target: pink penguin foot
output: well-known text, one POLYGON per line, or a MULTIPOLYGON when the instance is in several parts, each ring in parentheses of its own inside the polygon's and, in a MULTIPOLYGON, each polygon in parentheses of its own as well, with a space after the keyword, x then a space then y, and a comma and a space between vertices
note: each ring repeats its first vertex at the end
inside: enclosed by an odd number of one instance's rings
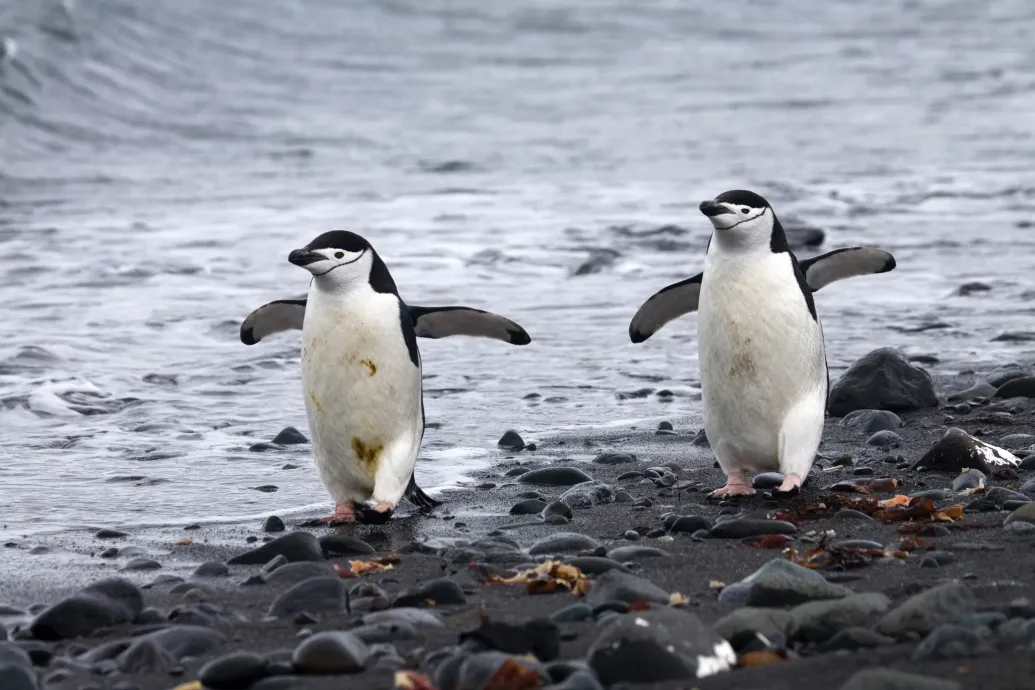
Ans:
POLYGON ((335 507, 335 511, 332 515, 319 519, 318 521, 332 526, 342 524, 350 524, 355 522, 355 511, 356 505, 354 501, 338 502, 335 507))
POLYGON ((780 494, 793 494, 798 492, 802 485, 802 480, 799 475, 792 473, 785 476, 783 483, 773 492, 780 494))
POLYGON ((737 470, 730 472, 727 476, 727 482, 725 486, 710 493, 708 498, 716 498, 736 496, 748 496, 756 494, 755 490, 748 481, 746 476, 743 470, 737 470))

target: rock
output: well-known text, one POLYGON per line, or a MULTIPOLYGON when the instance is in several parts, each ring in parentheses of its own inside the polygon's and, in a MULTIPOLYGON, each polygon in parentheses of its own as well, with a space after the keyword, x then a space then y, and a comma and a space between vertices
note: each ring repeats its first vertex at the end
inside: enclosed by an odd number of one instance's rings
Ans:
POLYGON ((789 522, 777 520, 746 518, 737 518, 719 523, 713 526, 709 532, 710 538, 721 538, 734 539, 763 535, 786 534, 797 534, 797 527, 789 522))
POLYGON ((127 537, 129 534, 125 532, 107 528, 102 528, 95 533, 94 537, 98 539, 110 539, 127 537))
POLYGON ((791 606, 817 600, 838 599, 850 595, 851 591, 842 586, 829 582, 820 574, 784 559, 773 559, 740 582, 725 588, 720 595, 719 599, 733 604, 763 607, 791 606))
POLYGON ((230 565, 263 565, 278 555, 282 555, 290 562, 315 561, 324 561, 323 548, 315 536, 307 532, 294 532, 279 537, 256 548, 232 558, 226 562, 230 565))
POLYGON ((1035 524, 1035 503, 1029 502, 1012 512, 1006 519, 1004 524, 1008 525, 1019 522, 1035 524))
POLYGON ((406 623, 396 622, 392 623, 384 623, 373 625, 366 625, 352 628, 348 631, 368 645, 414 640, 420 639, 420 635, 413 626, 406 623))
POLYGON ((200 670, 198 676, 204 687, 213 690, 247 690, 254 683, 268 675, 268 664, 266 658, 250 652, 234 652, 208 662, 200 670))
POLYGON ((1035 470, 1035 452, 1026 456, 1021 462, 1018 469, 1023 470, 1035 470))
POLYGON ((857 627, 850 627, 839 632, 820 646, 820 651, 826 653, 841 650, 856 651, 895 643, 894 639, 881 635, 867 628, 857 627))
POLYGON ((873 409, 897 412, 937 406, 938 402, 931 377, 926 371, 909 363, 899 351, 889 348, 880 348, 869 353, 858 360, 832 385, 828 398, 828 408, 832 416, 844 416, 856 410, 873 409))
POLYGON ((282 519, 275 515, 266 518, 263 523, 262 528, 264 532, 270 533, 281 532, 285 530, 285 525, 282 519))
POLYGON ((1025 398, 1031 398, 1035 397, 1035 377, 1025 376, 1005 381, 995 392, 994 397, 1004 399, 1024 397, 1025 398))
POLYGON ((923 568, 934 568, 941 567, 954 563, 956 559, 952 553, 943 551, 932 551, 925 554, 918 565, 923 568))
POLYGON ((593 614, 593 609, 585 603, 575 603, 555 611, 550 615, 550 619, 556 623, 575 622, 587 620, 591 618, 593 614))
POLYGON ((519 434, 515 430, 511 429, 506 431, 497 443, 498 447, 504 450, 512 452, 518 452, 524 449, 525 443, 519 434))
POLYGON ((415 608, 394 608, 365 614, 359 621, 362 625, 368 625, 397 623, 404 623, 419 629, 440 629, 444 627, 444 623, 440 617, 428 610, 415 608))
POLYGON ((984 498, 1000 507, 1003 507, 1012 502, 1021 503, 1027 503, 1032 500, 1024 494, 1000 486, 996 486, 987 489, 985 493, 984 498))
POLYGON ((571 508, 569 505, 561 501, 554 501, 543 507, 542 514, 545 519, 555 515, 564 517, 569 520, 571 520, 573 516, 571 508))
POLYGON ((701 678, 730 670, 737 662, 736 654, 730 644, 705 625, 693 614, 677 609, 663 607, 619 616, 615 623, 607 625, 592 644, 588 653, 589 665, 596 673, 601 685, 608 686, 623 683, 647 683, 701 678))
MULTIPOLYGON (((460 662, 457 672, 457 681, 451 686, 457 690, 488 690, 518 688, 537 688, 545 685, 550 681, 539 661, 525 657, 514 656, 494 651, 487 651, 466 656, 460 662), (510 672, 523 677, 527 675, 529 679, 526 684, 520 685, 515 681, 489 684, 490 680, 499 674, 505 678, 511 677, 510 672), (505 663, 508 669, 502 669, 505 663)), ((446 688, 451 687, 443 682, 436 676, 438 688, 446 688)))
POLYGON ((703 447, 710 447, 710 443, 707 437, 705 429, 700 429, 697 433, 692 443, 694 446, 703 447))
POLYGON ((753 488, 757 490, 773 489, 781 485, 784 479, 784 475, 777 472, 763 472, 753 476, 752 481, 753 488))
POLYGON ((701 516, 692 515, 688 516, 677 516, 669 525, 666 519, 666 529, 671 533, 687 533, 692 534, 700 530, 710 530, 712 527, 712 522, 708 519, 701 516))
POLYGON ((218 577, 226 577, 230 574, 229 569, 226 565, 220 562, 212 561, 203 563, 196 568, 191 576, 195 578, 218 577))
POLYGON ((857 409, 845 415, 840 424, 847 428, 858 430, 863 433, 872 434, 882 431, 892 431, 901 427, 902 422, 898 415, 887 410, 867 409, 857 409))
POLYGON ((817 643, 829 639, 837 633, 847 628, 867 625, 871 619, 886 612, 890 608, 891 602, 885 595, 878 593, 861 593, 847 596, 838 600, 817 601, 801 604, 790 611, 792 622, 791 635, 795 638, 817 643))
POLYGON ((529 550, 529 555, 548 555, 580 552, 581 551, 592 551, 600 547, 599 542, 585 535, 568 532, 556 532, 536 541, 529 550))
POLYGON ((119 578, 109 578, 94 583, 43 611, 32 623, 29 629, 33 637, 38 640, 51 641, 85 636, 100 628, 133 621, 143 609, 143 594, 132 582, 119 578))
POLYGON ((858 671, 853 675, 841 686, 840 690, 961 690, 961 685, 957 682, 934 677, 910 673, 884 668, 869 668, 858 671))
POLYGON ((543 520, 544 524, 551 525, 563 525, 567 524, 571 521, 564 516, 559 514, 550 514, 552 515, 545 516, 543 520))
POLYGON ((517 503, 510 509, 509 514, 514 515, 531 515, 540 514, 547 505, 544 501, 537 499, 525 499, 517 503))
POLYGON ((1022 433, 1016 433, 1007 435, 1001 438, 999 444, 1001 447, 1009 450, 1023 450, 1035 444, 1035 435, 1022 433))
POLYGON ((272 443, 280 445, 291 445, 308 443, 309 439, 297 429, 295 427, 289 426, 283 429, 272 439, 272 443))
POLYGON ((297 673, 310 675, 325 675, 355 673, 363 670, 370 655, 368 646, 353 634, 343 631, 325 631, 314 634, 300 643, 295 649, 292 655, 292 663, 297 673))
POLYGON ((614 492, 610 486, 597 480, 592 480, 572 486, 560 496, 559 500, 574 509, 584 509, 599 505, 610 503, 614 501, 614 492))
POLYGON ((958 474, 969 468, 977 469, 986 475, 991 473, 994 466, 1017 466, 1020 462, 1014 455, 1003 449, 993 446, 971 436, 962 430, 953 427, 948 429, 944 436, 929 449, 913 468, 918 470, 948 472, 958 474))
POLYGON ((327 535, 321 536, 318 541, 323 553, 329 556, 333 555, 358 556, 375 554, 376 550, 371 545, 364 541, 354 537, 337 533, 333 533, 327 535))
POLYGON ((166 672, 178 663, 177 659, 164 648, 145 635, 145 639, 139 639, 117 657, 116 661, 119 669, 126 673, 145 673, 166 672))
POLYGON ((466 596, 458 583, 447 578, 438 578, 423 582, 415 589, 401 595, 393 602, 393 608, 407 607, 426 606, 429 601, 434 602, 433 606, 456 605, 462 605, 466 603, 466 596))
POLYGON ((842 509, 833 515, 833 519, 837 520, 861 522, 871 524, 876 524, 876 520, 862 512, 850 509, 842 509))
POLYGON ((877 632, 900 639, 908 637, 912 633, 926 635, 940 625, 953 622, 962 616, 972 612, 976 606, 975 597, 966 586, 956 580, 925 591, 910 598, 886 614, 879 622, 876 627, 877 632))
POLYGON ((1014 521, 1004 526, 1005 531, 1015 535, 1027 537, 1035 535, 1035 523, 1018 521, 1014 521))
POLYGON ((162 568, 161 564, 153 559, 139 557, 132 559, 119 569, 121 571, 127 572, 156 570, 162 568))
POLYGON ((593 608, 605 603, 617 601, 628 603, 641 602, 668 604, 670 597, 669 593, 645 579, 619 570, 612 569, 601 575, 593 584, 584 601, 593 608))
POLYGON ((4 690, 38 690, 37 678, 33 666, 33 662, 28 652, 12 643, 0 643, 0 687, 4 690))
POLYGON ((327 612, 335 613, 344 610, 347 586, 343 580, 336 575, 311 578, 293 586, 273 601, 267 613, 267 618, 290 618, 301 612, 316 614, 327 612))
POLYGON ((913 652, 912 661, 917 662, 940 659, 947 659, 967 657, 976 655, 981 647, 981 639, 975 631, 958 625, 946 624, 936 628, 927 636, 913 652))
POLYGON ((782 645, 787 639, 793 624, 793 619, 791 613, 784 610, 772 608, 763 608, 743 607, 732 612, 721 619, 714 626, 715 631, 724 638, 731 641, 735 638, 753 633, 759 633, 775 644, 782 645))
POLYGON ((1018 492, 1026 494, 1035 494, 1035 477, 1031 478, 1018 487, 1018 492))
POLYGON ((979 470, 975 469, 970 469, 955 478, 951 485, 952 491, 960 492, 969 489, 976 489, 987 485, 987 478, 985 474, 979 470))
POLYGON ((305 562, 299 562, 285 564, 270 571, 266 578, 267 584, 279 586, 292 585, 314 578, 325 577, 337 577, 333 567, 325 563, 305 562))
POLYGON ((459 634, 459 642, 466 647, 502 652, 514 655, 532 654, 541 661, 552 661, 559 656, 561 637, 560 630, 554 621, 543 618, 536 618, 517 624, 483 619, 479 627, 473 631, 459 634))
POLYGON ((663 421, 658 424, 657 431, 673 431, 674 427, 672 423, 668 421, 663 421))
POLYGON ((982 382, 962 391, 949 395, 947 401, 951 403, 958 402, 964 402, 972 400, 976 398, 990 398, 995 394, 996 388, 990 384, 982 382))
POLYGON ((626 545, 617 547, 609 550, 607 556, 613 560, 620 562, 636 561, 651 558, 667 558, 671 556, 669 552, 659 548, 649 546, 637 545, 626 545))
POLYGON ((591 477, 581 470, 573 467, 548 467, 530 471, 522 475, 517 479, 518 483, 547 486, 572 486, 592 481, 591 477))
POLYGON ((598 455, 592 462, 596 464, 602 464, 609 465, 630 463, 636 461, 636 456, 632 454, 621 452, 605 452, 598 455))
POLYGON ((512 467, 504 473, 504 477, 514 477, 519 476, 528 472, 530 468, 524 467, 512 467))
POLYGON ((866 445, 885 448, 892 447, 898 447, 903 441, 902 437, 893 431, 883 430, 875 433, 866 441, 866 445))

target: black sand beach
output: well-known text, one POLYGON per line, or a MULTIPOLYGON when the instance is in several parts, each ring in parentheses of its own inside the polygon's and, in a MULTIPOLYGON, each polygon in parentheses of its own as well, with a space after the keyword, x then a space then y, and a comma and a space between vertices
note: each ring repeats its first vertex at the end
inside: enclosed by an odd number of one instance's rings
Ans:
MULTIPOLYGON (((544 438, 519 429, 536 450, 500 451, 498 462, 469 488, 447 494, 447 503, 428 518, 403 511, 387 526, 312 527, 291 519, 283 532, 266 532, 264 525, 181 525, 93 535, 93 531, 9 541, 3 551, 0 597, 7 636, 0 662, 3 689, 170 688, 248 688, 391 688, 404 681, 397 671, 423 674, 431 684, 398 687, 487 690, 552 686, 572 690, 608 686, 778 690, 796 688, 1022 690, 1035 679, 1035 518, 1017 489, 1033 495, 1031 458, 1014 470, 990 468, 982 490, 950 491, 956 473, 911 468, 953 426, 994 444, 1027 447, 1035 409, 1031 397, 996 398, 994 385, 955 395, 991 377, 998 385, 1022 372, 1011 369, 935 379, 939 406, 900 412, 890 445, 829 416, 819 458, 800 497, 772 497, 766 490, 740 501, 710 502, 706 493, 724 480, 697 431, 673 419, 674 432, 635 428, 544 438), (492 582, 553 558, 579 565, 589 591, 530 594, 528 585, 492 582), (724 644, 713 628, 729 637, 741 667, 694 678, 724 644), (828 490, 838 481, 898 479, 898 488, 869 494, 828 490), (913 500, 912 520, 892 521, 896 507, 879 510, 876 501, 923 493, 934 501, 913 500), (45 610, 84 586, 107 577, 121 580, 92 595, 45 610), (600 484, 583 485, 561 505, 553 503, 568 487, 580 471, 600 484), (349 569, 352 560, 380 571, 343 578, 331 566, 349 569), (669 627, 657 640, 635 638, 658 624, 669 627), (767 574, 750 586, 736 584, 765 565, 767 574), (353 630, 362 642, 321 632, 353 630), (813 570, 787 564, 812 558, 813 570), (539 481, 527 471, 552 467, 539 481), (532 514, 509 515, 516 504, 532 514)), ((1012 392, 1028 392, 1029 378, 1014 379, 1012 392)), ((862 415, 876 425, 893 419, 888 415, 862 415)), ((891 381, 884 390, 908 390, 891 381)))

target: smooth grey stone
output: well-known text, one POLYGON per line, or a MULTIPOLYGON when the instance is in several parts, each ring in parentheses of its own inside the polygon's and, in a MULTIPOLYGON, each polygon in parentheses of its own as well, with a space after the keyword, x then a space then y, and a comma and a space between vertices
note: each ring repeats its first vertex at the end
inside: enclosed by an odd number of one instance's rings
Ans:
POLYGON ((325 563, 307 562, 297 562, 295 563, 288 563, 276 568, 266 576, 266 583, 272 585, 293 585, 312 578, 323 577, 337 577, 333 567, 325 563))
POLYGON ((713 526, 709 532, 710 538, 744 538, 754 536, 780 534, 788 535, 797 533, 797 527, 789 522, 777 520, 746 518, 737 518, 719 523, 713 526))
POLYGON ((324 561, 323 549, 315 536, 306 532, 293 532, 277 538, 257 548, 227 560, 228 565, 263 565, 278 555, 282 555, 290 562, 313 561, 324 561))
POLYGON ((891 348, 880 348, 869 353, 853 363, 843 375, 831 386, 828 398, 828 410, 832 416, 844 416, 851 412, 864 409, 887 410, 895 412, 934 407, 939 404, 931 376, 924 370, 911 364, 900 352, 891 348))
POLYGON ((781 609, 744 607, 736 610, 719 620, 714 627, 717 633, 727 640, 732 640, 737 636, 749 633, 758 633, 770 640, 787 638, 793 624, 791 613, 781 609))
MULTIPOLYGON (((766 563, 738 584, 746 587, 743 603, 749 606, 776 607, 796 605, 811 601, 842 598, 849 595, 851 591, 842 586, 829 582, 818 572, 802 567, 784 559, 775 559, 766 563)), ((720 593, 720 601, 726 600, 740 593, 735 590, 727 595, 732 585, 720 593)))
POLYGON ((559 514, 553 514, 546 516, 543 520, 544 523, 550 525, 563 525, 567 524, 571 521, 564 516, 559 514))
POLYGON ((508 429, 497 442, 497 446, 504 450, 512 452, 517 452, 524 449, 525 443, 520 435, 514 429, 508 429))
POLYGON ((853 675, 841 686, 840 690, 962 690, 962 686, 956 682, 935 677, 910 673, 888 668, 869 668, 858 671, 853 675))
POLYGON ((585 574, 590 575, 598 575, 613 569, 619 570, 623 572, 629 572, 628 568, 622 564, 609 558, 593 556, 578 556, 571 558, 566 558, 565 562, 577 568, 585 574))
POLYGON ((370 544, 358 538, 343 534, 334 533, 321 536, 318 541, 323 553, 327 555, 372 555, 377 552, 370 544))
POLYGON ((623 464, 634 462, 637 460, 636 456, 630 453, 618 452, 603 452, 594 458, 593 463, 606 465, 623 464))
POLYGON ((667 604, 670 599, 670 594, 648 580, 628 573, 612 569, 602 574, 593 585, 585 599, 586 604, 594 608, 604 603, 616 601, 631 603, 638 601, 667 604))
POLYGON ((975 631, 958 625, 946 624, 936 628, 926 637, 914 651, 911 658, 913 662, 919 662, 931 660, 961 658, 977 655, 982 645, 981 639, 975 631))
POLYGON ((985 474, 979 470, 975 469, 968 469, 967 471, 957 476, 953 481, 951 485, 952 490, 956 492, 960 492, 967 489, 974 489, 987 484, 987 478, 985 474))
POLYGON ((247 690, 252 684, 268 675, 268 667, 267 660, 263 657, 250 652, 234 652, 207 662, 199 671, 198 678, 206 688, 213 690, 247 690))
POLYGON ((985 382, 980 382, 962 391, 952 394, 947 397, 947 401, 951 403, 964 402, 978 398, 990 398, 996 393, 997 387, 985 382))
POLYGON ((311 578, 295 585, 279 596, 271 605, 267 613, 267 618, 289 618, 303 612, 318 614, 326 612, 336 613, 344 610, 347 588, 345 582, 337 575, 311 578))
POLYGON ((842 630, 847 628, 866 625, 874 618, 885 613, 890 607, 891 603, 888 597, 879 593, 864 593, 850 595, 840 599, 808 602, 795 607, 789 612, 793 622, 791 636, 811 642, 821 642, 829 639, 842 630))
POLYGON ((687 533, 692 534, 700 530, 710 530, 712 527, 712 522, 708 519, 704 517, 693 515, 687 516, 677 516, 669 523, 666 519, 666 529, 671 533, 687 533))
POLYGON ((227 641, 222 634, 211 628, 193 625, 172 625, 136 638, 129 648, 123 652, 116 659, 121 667, 125 662, 125 656, 130 653, 135 645, 147 641, 166 651, 172 658, 178 661, 186 657, 199 657, 207 654, 227 641))
POLYGON ((1024 376, 1012 379, 1005 382, 996 390, 995 397, 1004 399, 1017 398, 1031 398, 1035 397, 1035 377, 1024 376))
POLYGON ((540 514, 547 505, 544 501, 537 499, 525 499, 512 506, 509 512, 510 515, 533 515, 540 514))
POLYGON ((119 578, 109 578, 94 583, 43 611, 31 624, 29 630, 35 639, 49 641, 86 636, 97 629, 133 621, 143 609, 143 596, 139 588, 127 580, 119 578))
POLYGON ((110 539, 121 538, 129 536, 129 533, 109 528, 103 528, 94 533, 94 537, 98 539, 110 539))
POLYGON ((392 606, 404 608, 423 606, 427 600, 434 601, 437 606, 450 605, 461 605, 466 603, 466 596, 458 583, 448 578, 438 578, 422 582, 414 589, 400 595, 392 606))
POLYGON ((914 464, 913 469, 946 472, 957 474, 966 469, 975 468, 987 475, 991 474, 993 467, 1000 466, 1016 467, 1020 460, 1007 451, 975 438, 958 428, 952 427, 914 464))
POLYGON ((131 572, 146 571, 159 569, 163 566, 158 562, 152 559, 146 558, 134 558, 124 565, 120 570, 124 572, 131 572))
POLYGON ((583 534, 567 532, 556 532, 536 541, 529 550, 529 555, 542 555, 572 553, 583 551, 592 551, 600 547, 599 542, 583 534))
POLYGON ((261 567, 262 572, 268 574, 287 564, 288 562, 287 558, 279 554, 261 567))
POLYGON ((842 419, 841 425, 847 428, 855 429, 866 434, 874 434, 881 431, 892 431, 902 426, 902 421, 895 413, 885 410, 862 409, 851 412, 842 419))
POLYGON ((863 627, 851 627, 842 630, 833 636, 819 647, 822 652, 827 653, 840 650, 855 651, 887 645, 895 644, 895 640, 863 627))
POLYGON ((890 447, 898 447, 903 441, 902 437, 893 431, 887 430, 883 430, 875 433, 866 440, 866 445, 885 448, 890 447))
POLYGON ((773 489, 780 486, 784 479, 784 475, 778 472, 763 472, 753 476, 752 481, 752 487, 757 490, 773 489))
POLYGON ((518 483, 547 486, 571 486, 592 481, 591 477, 581 470, 573 467, 548 467, 529 471, 517 478, 518 483))
POLYGON ((278 445, 292 445, 309 443, 309 439, 297 429, 291 425, 281 430, 274 438, 271 442, 278 445))
POLYGON ((924 635, 928 634, 940 625, 953 622, 962 616, 973 612, 976 606, 976 600, 972 592, 963 584, 956 580, 925 591, 910 598, 886 614, 879 622, 876 627, 877 632, 899 639, 906 638, 914 633, 924 635))
POLYGON ((293 665, 298 673, 310 675, 325 675, 355 673, 362 671, 365 667, 370 654, 367 644, 351 633, 343 631, 323 631, 315 634, 301 642, 295 649, 292 656, 293 665))
POLYGON ((669 552, 659 548, 642 545, 623 545, 609 550, 607 556, 613 560, 619 562, 635 561, 650 558, 668 558, 672 556, 669 552))
POLYGON ((593 617, 593 610, 589 605, 582 603, 575 603, 553 612, 550 616, 550 620, 556 623, 585 621, 593 617))
POLYGON ((572 520, 573 514, 571 508, 569 505, 561 501, 554 501, 542 507, 542 515, 546 518, 556 514, 564 517, 568 520, 572 520))
POLYGON ((865 522, 863 523, 875 524, 876 520, 862 512, 850 509, 842 509, 833 515, 833 519, 838 520, 865 522))
POLYGON ((995 486, 990 488, 986 489, 984 498, 1001 507, 1012 501, 1019 501, 1023 503, 1031 502, 1031 498, 1022 493, 999 486, 995 486))
POLYGON ((229 576, 229 569, 225 564, 215 561, 203 563, 196 568, 191 576, 197 578, 208 577, 225 577, 229 576))
POLYGON ((583 509, 614 502, 614 491, 610 486, 600 481, 593 480, 574 485, 559 496, 559 500, 574 509, 583 509))
MULTIPOLYGON (((461 690, 484 688, 489 680, 494 677, 502 665, 509 660, 514 664, 526 670, 539 673, 540 678, 539 685, 544 686, 549 682, 549 678, 541 664, 537 661, 523 656, 513 656, 496 651, 488 651, 472 654, 463 659, 458 671, 458 681, 455 688, 461 690)), ((444 690, 446 686, 440 686, 444 690)))
POLYGON ((403 607, 374 612, 363 615, 359 622, 364 625, 369 625, 398 622, 405 623, 417 628, 439 629, 444 627, 444 623, 440 617, 428 610, 409 607, 403 607))
POLYGON ((1005 530, 1013 535, 1028 536, 1035 535, 1035 523, 1017 521, 1005 525, 1005 530))
POLYGON ((262 526, 264 532, 272 533, 285 531, 286 527, 282 519, 276 515, 272 515, 265 519, 262 526))
POLYGON ((998 445, 1003 448, 1010 450, 1022 450, 1031 447, 1035 442, 1035 435, 1020 433, 1015 433, 1004 436, 1000 439, 998 445))
POLYGON ((1013 523, 1020 522, 1035 524, 1035 503, 1028 503, 1014 510, 1006 519, 1004 524, 1009 525, 1013 523))
POLYGON ((421 639, 415 627, 407 623, 397 621, 368 625, 364 625, 348 630, 365 643, 369 645, 381 643, 393 643, 397 641, 405 641, 421 639))

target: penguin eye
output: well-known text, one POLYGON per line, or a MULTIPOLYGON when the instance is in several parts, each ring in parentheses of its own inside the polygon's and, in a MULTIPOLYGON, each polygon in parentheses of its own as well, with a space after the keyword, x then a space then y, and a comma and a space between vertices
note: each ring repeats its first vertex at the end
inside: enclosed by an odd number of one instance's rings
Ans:
POLYGON ((750 211, 750 209, 746 208, 741 208, 741 213, 745 215, 747 215, 750 211))
POLYGON ((344 257, 344 253, 340 251, 339 251, 334 254, 334 255, 336 259, 340 259, 344 257))

